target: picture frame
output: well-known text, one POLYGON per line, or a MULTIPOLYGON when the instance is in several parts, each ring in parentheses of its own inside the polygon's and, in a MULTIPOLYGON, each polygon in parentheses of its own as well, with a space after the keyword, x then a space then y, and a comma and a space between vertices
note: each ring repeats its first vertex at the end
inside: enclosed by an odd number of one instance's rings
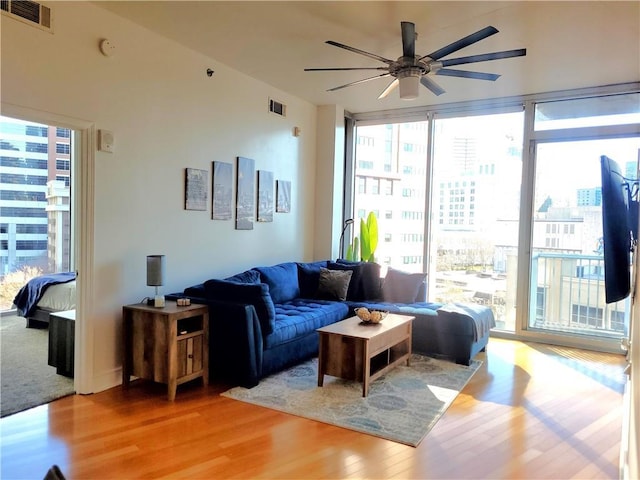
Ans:
POLYGON ((273 222, 274 202, 274 177, 273 172, 261 170, 258 170, 258 201, 257 222, 273 222))
POLYGON ((281 213, 289 213, 291 208, 291 182, 283 180, 276 180, 276 212, 281 213))
POLYGON ((255 208, 254 203, 255 198, 254 194, 255 190, 255 160, 238 156, 237 161, 236 192, 236 224, 235 226, 237 230, 253 230, 255 208))
POLYGON ((206 211, 207 207, 208 189, 208 174, 207 170, 191 168, 185 168, 185 210, 191 210, 206 211))
POLYGON ((212 214, 211 218, 214 220, 232 220, 232 213, 233 173, 233 164, 225 162, 212 161, 212 214))

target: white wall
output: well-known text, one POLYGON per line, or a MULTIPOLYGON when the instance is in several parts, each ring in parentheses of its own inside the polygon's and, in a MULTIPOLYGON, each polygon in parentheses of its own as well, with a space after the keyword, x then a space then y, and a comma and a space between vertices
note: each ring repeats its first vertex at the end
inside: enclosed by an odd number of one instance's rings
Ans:
POLYGON ((314 220, 316 107, 163 38, 88 2, 53 2, 55 33, 51 34, 3 16, 1 22, 1 102, 81 120, 115 133, 115 150, 113 154, 97 152, 95 160, 95 213, 91 317, 82 320, 92 325, 94 346, 93 391, 112 386, 120 382, 120 346, 121 305, 138 302, 153 291, 146 286, 145 255, 161 253, 167 255, 167 284, 162 290, 167 294, 212 277, 223 277, 257 265, 268 265, 282 261, 314 259, 314 220), (211 186, 207 211, 184 211, 184 168, 207 169, 211 182, 212 160, 234 163, 237 155, 255 159, 256 168, 274 172, 274 178, 292 181, 292 213, 274 213, 273 223, 254 223, 254 231, 235 231, 233 221, 211 221, 211 186), (287 118, 279 117, 267 111, 269 96, 287 104, 287 118), (109 38, 116 46, 115 56, 107 58, 97 49, 101 38, 109 38), (301 137, 292 136, 293 126, 301 127, 301 137), (210 79, 206 74, 207 67, 216 71, 210 79))

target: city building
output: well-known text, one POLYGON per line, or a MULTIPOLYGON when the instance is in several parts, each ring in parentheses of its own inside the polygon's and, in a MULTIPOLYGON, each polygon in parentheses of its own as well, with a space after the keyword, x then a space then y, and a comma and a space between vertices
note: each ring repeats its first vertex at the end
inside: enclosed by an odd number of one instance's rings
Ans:
POLYGON ((2 247, 0 253, 0 275, 5 275, 25 267, 35 267, 44 272, 64 271, 70 269, 70 214, 69 210, 71 171, 71 130, 4 117, 0 117, 0 243, 2 247))

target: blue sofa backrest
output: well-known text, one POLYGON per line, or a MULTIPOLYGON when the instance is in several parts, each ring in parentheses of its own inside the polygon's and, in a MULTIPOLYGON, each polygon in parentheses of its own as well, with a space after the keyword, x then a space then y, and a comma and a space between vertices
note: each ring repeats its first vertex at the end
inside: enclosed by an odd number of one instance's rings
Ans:
POLYGON ((288 262, 266 267, 257 267, 252 270, 259 272, 261 281, 269 286, 269 292, 274 303, 284 303, 300 296, 300 290, 298 280, 298 271, 296 262, 288 262))

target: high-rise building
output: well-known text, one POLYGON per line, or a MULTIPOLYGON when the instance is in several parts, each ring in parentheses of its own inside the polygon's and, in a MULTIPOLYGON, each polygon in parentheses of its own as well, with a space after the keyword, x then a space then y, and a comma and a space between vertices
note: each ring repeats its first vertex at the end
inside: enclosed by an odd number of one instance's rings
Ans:
POLYGON ((601 187, 593 187, 591 188, 581 188, 577 189, 577 206, 602 206, 602 191, 601 187))
POLYGON ((70 266, 69 257, 70 214, 69 209, 71 161, 71 130, 4 117, 0 117, 0 247, 0 276, 27 266, 38 267, 44 272, 68 270, 70 266))

